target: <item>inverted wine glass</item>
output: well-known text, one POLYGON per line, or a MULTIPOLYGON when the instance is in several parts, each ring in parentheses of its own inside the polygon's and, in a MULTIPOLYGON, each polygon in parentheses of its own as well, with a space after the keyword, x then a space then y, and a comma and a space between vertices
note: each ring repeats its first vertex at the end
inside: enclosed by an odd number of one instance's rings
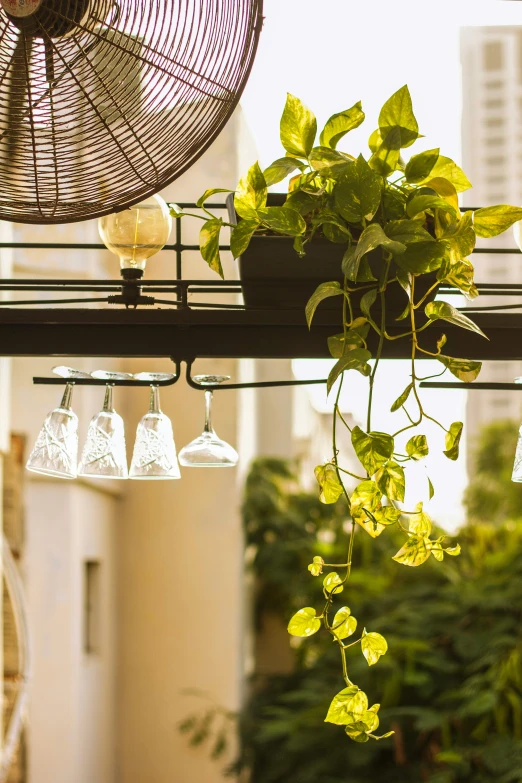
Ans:
POLYGON ((138 425, 129 475, 131 479, 142 480, 180 479, 180 475, 175 446, 171 421, 161 410, 160 405, 158 382, 172 379, 175 375, 164 373, 148 373, 144 372, 133 375, 136 380, 142 380, 151 381, 149 410, 143 417, 138 425))
MULTIPOLYGON (((239 458, 237 453, 233 447, 225 441, 218 437, 212 426, 212 404, 213 394, 211 389, 205 389, 205 421, 203 433, 180 451, 178 457, 181 465, 187 467, 234 467, 237 463, 239 458)), ((214 375, 196 375, 193 380, 203 386, 214 385, 229 380, 230 376, 214 375)))
POLYGON ((102 411, 93 417, 90 423, 85 444, 83 448, 77 475, 95 478, 128 479, 128 472, 123 418, 115 410, 113 404, 113 386, 110 381, 128 379, 130 374, 101 371, 94 371, 91 376, 109 381, 106 386, 104 402, 102 411))
POLYGON ((59 407, 50 412, 47 416, 26 465, 27 469, 36 473, 68 479, 75 479, 77 474, 78 438, 78 418, 71 408, 73 383, 67 383, 59 407))

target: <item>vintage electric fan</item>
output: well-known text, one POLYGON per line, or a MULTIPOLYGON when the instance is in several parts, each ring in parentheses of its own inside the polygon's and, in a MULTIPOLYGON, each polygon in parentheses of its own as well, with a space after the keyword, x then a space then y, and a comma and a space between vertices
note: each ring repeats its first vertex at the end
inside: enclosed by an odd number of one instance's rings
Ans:
POLYGON ((0 219, 31 223, 60 223, 90 218, 119 210, 154 193, 185 171, 213 141, 235 108, 250 71, 262 22, 262 0, 0 0, 0 219))

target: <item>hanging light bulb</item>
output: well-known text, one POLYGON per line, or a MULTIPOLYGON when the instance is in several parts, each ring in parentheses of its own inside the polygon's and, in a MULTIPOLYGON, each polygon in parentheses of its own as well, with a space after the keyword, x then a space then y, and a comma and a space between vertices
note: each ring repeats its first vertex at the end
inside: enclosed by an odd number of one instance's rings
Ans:
POLYGON ((99 232, 102 240, 108 249, 120 258, 121 275, 126 279, 136 279, 141 277, 145 268, 147 259, 159 252, 167 242, 172 228, 172 220, 166 203, 159 195, 155 195, 125 210, 102 217, 98 222, 99 232))

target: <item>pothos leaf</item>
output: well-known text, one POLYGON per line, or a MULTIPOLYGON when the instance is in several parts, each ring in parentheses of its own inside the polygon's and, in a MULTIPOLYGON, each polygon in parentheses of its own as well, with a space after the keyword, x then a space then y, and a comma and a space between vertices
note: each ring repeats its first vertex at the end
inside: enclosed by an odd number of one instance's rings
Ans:
POLYGON ((413 383, 410 383, 397 399, 394 402, 391 407, 391 412, 394 412, 398 410, 404 405, 408 398, 410 393, 413 388, 413 383))
POLYGON ((418 504, 418 509, 417 513, 410 515, 409 531, 419 537, 428 538, 432 531, 432 525, 431 518, 423 510, 423 505, 422 502, 418 504))
POLYGON ((314 556, 312 563, 308 565, 308 569, 313 576, 317 576, 321 574, 323 570, 324 561, 322 557, 318 556, 314 556))
POLYGON ((481 370, 482 362, 478 361, 449 357, 441 354, 437 356, 437 359, 456 377, 460 380, 467 383, 472 382, 477 378, 481 370))
POLYGON ((420 434, 411 437, 406 444, 406 451, 409 456, 415 460, 419 460, 428 455, 429 451, 427 440, 425 435, 420 434))
POLYGON ((316 612, 314 608, 310 607, 305 607, 293 615, 288 625, 288 631, 291 635, 301 637, 307 637, 312 635, 320 629, 321 625, 320 619, 316 617, 316 612))
POLYGON ((265 207, 267 199, 267 186, 262 172, 257 161, 248 171, 246 175, 239 181, 234 198, 234 206, 236 211, 242 218, 247 219, 257 220, 257 210, 265 207))
POLYGON ((371 220, 377 211, 381 200, 382 188, 382 181, 370 167, 361 154, 356 162, 346 170, 342 178, 335 187, 334 192, 335 205, 340 214, 347 220, 351 222, 359 222, 363 220, 371 220))
POLYGON ((302 156, 307 157, 313 147, 317 131, 317 122, 315 116, 307 106, 295 96, 288 92, 286 102, 280 124, 280 136, 283 146, 290 155, 302 156))
POLYGON ((365 119, 365 115, 363 111, 361 102, 359 101, 351 108, 342 112, 332 115, 329 119, 320 135, 320 144, 335 149, 338 143, 345 134, 351 130, 359 126, 365 119))
POLYGON ((443 177, 453 184, 457 192, 462 192, 472 187, 471 184, 462 170, 453 160, 440 154, 438 159, 427 178, 430 177, 443 177))
POLYGON ((343 488, 339 480, 335 466, 331 462, 326 464, 317 466, 314 471, 317 480, 320 486, 321 490, 319 498, 322 503, 327 504, 335 503, 343 493, 343 488))
POLYGON ((381 634, 374 632, 367 633, 364 628, 361 641, 362 651, 367 661, 369 666, 376 664, 381 656, 385 654, 388 649, 388 645, 385 639, 381 634))
POLYGON ((200 231, 199 240, 201 255, 211 269, 219 274, 222 279, 224 277, 221 263, 219 245, 220 233, 223 222, 221 219, 211 219, 203 223, 200 231))
POLYGON ((209 198, 216 194, 221 193, 228 193, 233 192, 229 189, 217 188, 213 188, 211 189, 207 189, 199 199, 196 203, 196 207, 202 208, 209 198))
POLYGON ((335 696, 330 705, 325 721, 339 725, 347 725, 353 723, 368 710, 368 699, 365 693, 356 686, 352 685, 344 689, 335 696))
POLYGON ((461 327, 479 334, 487 339, 489 339, 474 322, 447 302, 439 301, 428 303, 425 308, 425 313, 429 319, 433 321, 438 319, 442 319, 461 327))
POLYGON ((351 616, 351 610, 345 606, 338 610, 334 618, 332 629, 333 633, 341 640, 350 636, 355 632, 357 625, 357 621, 355 617, 351 616))
POLYGON ((397 562, 405 565, 414 567, 422 564, 430 557, 430 551, 427 547, 424 538, 419 536, 410 536, 402 547, 393 558, 397 562))
POLYGON ((425 151, 417 155, 413 155, 406 166, 405 171, 406 180, 411 183, 417 183, 428 177, 435 165, 439 157, 440 151, 438 148, 425 151))
POLYGON ((341 373, 348 370, 355 369, 365 376, 370 375, 371 369, 367 362, 371 358, 371 354, 367 349, 359 348, 351 351, 347 354, 343 356, 336 362, 329 375, 327 381, 327 392, 329 393, 333 385, 341 373))
POLYGON ((243 219, 235 226, 231 233, 230 242, 230 248, 234 258, 238 258, 244 253, 248 246, 253 235, 259 226, 259 222, 256 220, 249 220, 243 219))
POLYGON ((344 295, 344 291, 339 282, 337 280, 320 284, 309 299, 305 309, 306 318, 309 329, 310 328, 317 306, 325 299, 332 296, 344 295))
POLYGON ((338 595, 343 591, 344 587, 341 578, 337 572, 332 572, 327 575, 323 581, 323 587, 326 592, 330 594, 338 595))
POLYGON ((389 98, 383 106, 379 115, 379 127, 383 140, 392 128, 400 130, 400 147, 408 147, 419 137, 418 124, 413 112, 411 96, 407 85, 404 85, 389 98))
POLYGON ((428 476, 429 495, 429 497, 430 501, 433 497, 435 493, 434 487, 432 482, 431 481, 431 480, 428 476))
POLYGON ((349 254, 346 254, 343 260, 342 269, 347 278, 352 281, 357 281, 359 268, 363 256, 379 247, 383 248, 394 255, 404 252, 407 249, 405 245, 389 238, 378 223, 373 223, 366 227, 363 231, 357 244, 349 254))
POLYGON ((351 439, 354 449, 361 463, 369 475, 371 476, 390 459, 394 448, 394 440, 390 435, 380 432, 371 432, 367 434, 360 427, 356 426, 352 429, 351 439))
POLYGON ((522 208, 506 205, 497 205, 476 210, 474 214, 474 226, 476 234, 481 237, 494 237, 504 232, 515 223, 522 219, 522 208))
POLYGON ((302 170, 304 165, 301 161, 295 158, 286 156, 287 157, 280 158, 273 162, 269 167, 265 169, 263 173, 267 187, 276 184, 284 179, 292 173, 298 168, 302 170))
POLYGON ((404 468, 395 461, 390 459, 384 466, 379 469, 375 475, 375 480, 381 492, 390 500, 403 501, 405 496, 405 477, 404 468))
POLYGON ((258 219, 269 228, 276 232, 292 236, 302 235, 306 229, 306 224, 302 216, 295 210, 285 206, 279 207, 263 207, 257 210, 258 219))
POLYGON ((339 358, 351 350, 365 346, 365 342, 369 329, 369 324, 366 322, 361 328, 351 328, 347 330, 346 335, 342 333, 329 337, 327 341, 330 353, 333 358, 339 358))
POLYGON ((457 460, 459 455, 459 445, 463 429, 463 422, 455 422, 450 425, 450 428, 445 437, 445 443, 446 449, 443 453, 451 460, 457 460))
POLYGON ((377 289, 371 289, 362 296, 360 302, 360 307, 361 311, 365 316, 369 317, 371 307, 374 303, 377 297, 377 289))

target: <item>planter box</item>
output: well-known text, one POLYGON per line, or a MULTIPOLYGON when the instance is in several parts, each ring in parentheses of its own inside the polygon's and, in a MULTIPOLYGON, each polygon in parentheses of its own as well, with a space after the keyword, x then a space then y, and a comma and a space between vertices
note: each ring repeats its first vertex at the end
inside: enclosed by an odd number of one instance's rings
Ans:
MULTIPOLYGON (((309 299, 320 283, 337 280, 342 286, 344 279, 341 269, 341 263, 347 245, 334 243, 323 237, 316 238, 306 245, 306 255, 300 258, 294 249, 292 238, 281 236, 254 235, 245 253, 237 259, 245 304, 250 308, 304 309, 309 299)), ((387 309, 390 319, 394 319, 403 312, 407 302, 406 294, 396 282, 387 289, 387 309)), ((321 302, 320 309, 342 311, 342 297, 330 297, 321 302)), ((370 252, 367 256, 374 275, 378 277, 382 257, 380 250, 370 252)), ((435 274, 423 276, 416 290, 419 297, 435 282, 435 274)), ((240 219, 234 209, 232 193, 226 198, 230 222, 236 224, 240 219)), ((268 194, 268 206, 282 206, 286 199, 286 194, 268 194)), ((367 284, 360 284, 363 289, 360 296, 352 293, 352 303, 356 312, 360 298, 368 289, 367 284)), ((378 318, 380 309, 378 299, 372 309, 373 316, 378 318)))

